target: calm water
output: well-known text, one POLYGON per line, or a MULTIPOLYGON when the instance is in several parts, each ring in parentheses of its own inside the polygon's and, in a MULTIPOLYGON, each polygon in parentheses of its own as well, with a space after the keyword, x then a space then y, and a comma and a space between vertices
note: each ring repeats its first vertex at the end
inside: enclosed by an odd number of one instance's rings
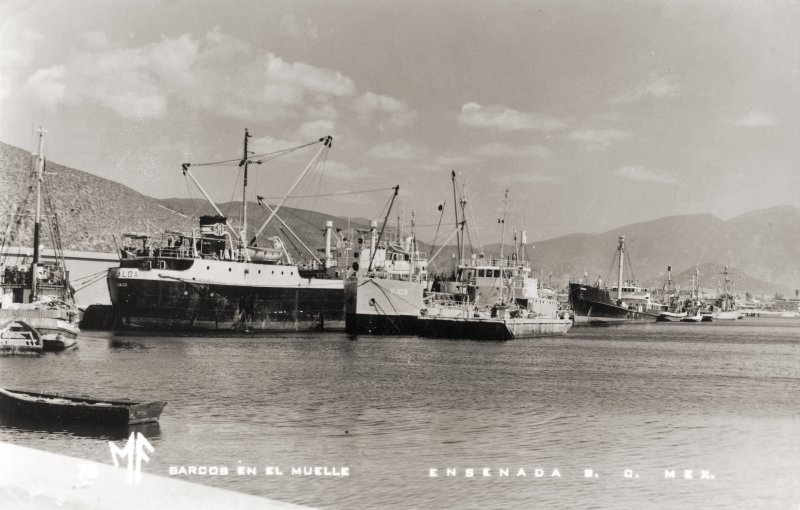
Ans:
MULTIPOLYGON (((401 337, 361 337, 355 341, 343 334, 197 338, 124 336, 91 331, 83 336, 78 351, 33 358, 0 358, 0 386, 168 401, 160 425, 139 428, 156 448, 144 471, 167 476, 170 466, 258 466, 258 476, 186 476, 182 479, 322 508, 800 508, 800 320, 751 318, 730 323, 629 325, 603 328, 574 328, 566 337, 501 343, 458 342, 401 337), (348 478, 319 478, 288 475, 291 466, 349 466, 348 478), (713 480, 683 480, 683 469, 706 470, 713 480), (280 478, 263 475, 268 464, 288 473, 280 478), (665 469, 676 469, 675 480, 665 480, 665 469), (594 470, 600 478, 584 478, 586 468, 594 470), (466 478, 465 468, 476 468, 476 478, 466 478), (457 477, 446 477, 446 468, 456 468, 457 477), (501 468, 509 469, 509 477, 497 477, 501 468), (431 467, 439 469, 437 479, 429 476, 431 467), (491 477, 482 477, 482 468, 490 468, 491 477), (625 479, 626 468, 639 478, 625 479)), ((0 440, 109 463, 109 438, 121 446, 128 431, 57 430, 0 422, 0 440)))

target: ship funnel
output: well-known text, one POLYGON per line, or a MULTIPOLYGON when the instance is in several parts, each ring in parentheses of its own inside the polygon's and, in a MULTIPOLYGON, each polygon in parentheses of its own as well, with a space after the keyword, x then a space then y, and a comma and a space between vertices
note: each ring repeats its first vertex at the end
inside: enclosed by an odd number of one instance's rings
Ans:
POLYGON ((204 256, 211 256, 215 255, 219 257, 225 249, 225 234, 227 221, 227 217, 216 215, 208 215, 199 217, 201 240, 200 254, 204 256))

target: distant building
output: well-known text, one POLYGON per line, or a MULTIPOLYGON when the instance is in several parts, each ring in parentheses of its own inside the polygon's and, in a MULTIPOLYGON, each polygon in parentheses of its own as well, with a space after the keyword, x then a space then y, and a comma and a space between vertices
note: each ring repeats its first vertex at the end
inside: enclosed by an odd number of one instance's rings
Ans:
POLYGON ((779 298, 774 301, 773 309, 777 311, 788 312, 796 312, 800 311, 800 299, 794 298, 786 299, 788 298, 779 298))

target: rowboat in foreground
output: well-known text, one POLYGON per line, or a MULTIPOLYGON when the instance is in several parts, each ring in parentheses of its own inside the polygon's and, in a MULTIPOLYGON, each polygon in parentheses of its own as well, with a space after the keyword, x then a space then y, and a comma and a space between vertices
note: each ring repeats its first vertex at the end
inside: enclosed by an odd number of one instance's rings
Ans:
POLYGON ((39 333, 25 321, 17 320, 15 321, 0 321, 0 354, 28 354, 39 355, 43 349, 43 343, 39 333))
POLYGON ((86 396, 77 396, 37 393, 21 390, 11 390, 0 388, 0 413, 13 417, 34 419, 38 421, 117 425, 131 425, 152 422, 157 422, 166 403, 161 401, 145 402, 137 402, 129 400, 101 400, 86 396))

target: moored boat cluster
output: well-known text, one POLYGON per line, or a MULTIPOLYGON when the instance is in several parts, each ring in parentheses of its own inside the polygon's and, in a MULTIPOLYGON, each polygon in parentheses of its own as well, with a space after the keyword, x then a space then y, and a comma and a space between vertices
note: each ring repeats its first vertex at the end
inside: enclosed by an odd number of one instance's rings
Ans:
MULTIPOLYGON (((274 206, 257 197, 268 219, 256 230, 248 226, 248 167, 263 163, 247 149, 250 136, 246 130, 240 166, 244 173, 240 224, 234 224, 213 201, 192 172, 192 167, 212 164, 182 164, 183 173, 208 201, 215 213, 201 216, 197 227, 185 232, 125 233, 117 248, 121 263, 107 271, 107 282, 116 328, 144 330, 209 330, 256 331, 345 330, 354 334, 416 335, 462 339, 506 339, 563 335, 574 325, 658 321, 703 322, 743 317, 730 290, 727 269, 725 291, 714 300, 703 299, 699 291, 699 267, 689 293, 672 290, 671 277, 660 292, 644 290, 632 279, 624 279, 627 255, 624 236, 618 239, 618 279, 609 288, 600 278, 591 284, 586 277, 570 283, 565 294, 537 279, 526 253, 526 232, 518 239, 515 232, 511 251, 504 254, 508 191, 500 224, 500 254, 494 257, 479 248, 469 255, 463 246, 467 235, 467 204, 465 187, 455 207, 455 229, 430 257, 419 247, 413 218, 409 234, 385 232, 399 186, 395 187, 382 224, 374 220, 367 229, 336 230, 330 220, 325 223, 324 248, 315 252, 281 217, 282 207, 309 171, 326 158, 332 146, 331 136, 287 151, 318 144, 318 150, 286 195, 274 206), (454 237, 457 251, 451 270, 431 272, 437 258, 454 237), (287 244, 301 245, 308 253, 303 257, 291 254, 287 244), (282 235, 262 236, 269 224, 276 223, 282 235)), ((37 207, 33 261, 2 268, 0 318, 4 320, 0 342, 19 346, 18 352, 70 348, 77 342, 79 314, 62 256, 55 264, 43 264, 39 255, 40 214, 37 207)), ((41 184, 44 172, 42 132, 35 179, 41 184)), ((454 198, 459 188, 452 172, 454 198)), ((55 228, 56 252, 61 249, 55 228)))

